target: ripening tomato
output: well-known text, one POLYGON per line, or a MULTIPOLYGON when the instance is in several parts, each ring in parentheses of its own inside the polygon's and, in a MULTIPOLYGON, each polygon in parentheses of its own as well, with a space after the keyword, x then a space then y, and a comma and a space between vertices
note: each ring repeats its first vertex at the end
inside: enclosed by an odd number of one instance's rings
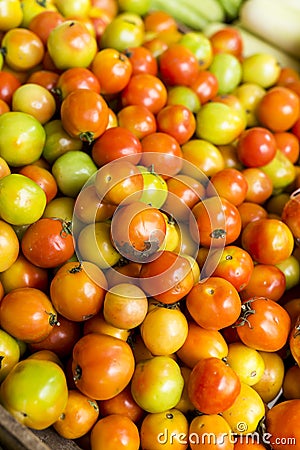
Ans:
MULTIPOLYGON (((0 280, 2 284, 5 294, 16 288, 21 287, 33 287, 41 290, 46 292, 48 288, 49 275, 47 270, 43 268, 38 267, 33 264, 25 258, 23 254, 19 252, 18 256, 14 263, 8 268, 0 273, 0 280)), ((11 250, 14 247, 12 247, 10 243, 11 250)))
POLYGON ((158 64, 157 60, 151 51, 146 47, 142 45, 137 47, 130 47, 125 50, 125 54, 128 58, 131 64, 132 68, 132 74, 145 73, 149 73, 156 76, 158 72, 158 64))
POLYGON ((255 262, 265 264, 277 264, 284 260, 291 255, 294 247, 294 239, 291 231, 285 223, 279 219, 273 219, 267 218, 249 223, 244 229, 241 235, 241 240, 243 248, 250 253, 250 254, 255 262))
POLYGON ((74 244, 72 235, 70 229, 70 225, 68 222, 54 218, 41 218, 29 226, 22 237, 21 244, 22 251, 25 257, 33 264, 39 267, 46 268, 54 268, 64 263, 74 255, 74 244))
POLYGON ((207 187, 207 191, 208 195, 213 195, 213 189, 222 197, 226 198, 229 201, 236 206, 239 206, 245 199, 247 194, 248 188, 248 183, 246 178, 241 171, 235 168, 231 167, 227 167, 215 173, 210 177, 210 183, 207 187))
POLYGON ((165 411, 176 406, 180 399, 183 390, 184 382, 179 365, 171 356, 161 355, 144 359, 136 363, 135 369, 131 381, 131 390, 133 398, 139 406, 147 412, 153 413, 157 413, 165 411))
POLYGON ((232 431, 230 426, 226 420, 219 414, 205 414, 201 415, 198 415, 192 419, 189 428, 188 440, 191 450, 233 450, 234 446, 234 440, 232 437, 232 431))
POLYGON ((139 200, 142 194, 144 185, 144 180, 141 172, 137 166, 125 157, 123 158, 117 158, 101 167, 97 172, 95 178, 95 188, 100 200, 103 200, 109 204, 120 205, 129 205, 139 200))
POLYGON ((103 305, 105 294, 105 288, 107 284, 105 276, 100 268, 89 262, 66 262, 60 267, 53 277, 50 284, 50 297, 53 305, 59 314, 72 321, 82 321, 86 320, 99 312, 103 305))
POLYGON ((64 16, 57 10, 46 9, 35 15, 30 21, 28 25, 28 28, 37 35, 41 39, 45 46, 47 45, 47 40, 51 31, 58 25, 64 21, 64 16))
POLYGON ((42 167, 40 167, 34 164, 30 164, 25 166, 24 166, 19 170, 19 174, 23 174, 34 181, 44 190, 47 200, 47 204, 56 197, 58 189, 57 183, 54 177, 50 171, 42 167))
POLYGON ((259 103, 257 107, 257 116, 261 125, 269 129, 273 132, 280 132, 287 131, 293 127, 299 116, 300 106, 300 100, 297 94, 287 86, 274 86, 268 90, 259 103))
POLYGON ((242 225, 242 230, 245 228, 248 223, 263 218, 267 218, 268 214, 266 209, 261 205, 255 202, 248 201, 244 201, 242 204, 237 207, 241 217, 242 225))
POLYGON ((231 367, 218 357, 210 357, 199 360, 193 368, 188 381, 188 391, 189 397, 195 408, 205 414, 218 414, 223 412, 231 406, 232 406, 239 394, 241 389, 241 382, 238 376, 231 367))
POLYGON ((148 308, 148 301, 144 292, 137 286, 132 283, 119 283, 110 288, 106 293, 104 297, 103 310, 103 317, 109 324, 117 328, 126 329, 133 329, 139 326, 144 321, 148 308))
POLYGON ((98 419, 99 415, 99 408, 96 401, 75 389, 68 389, 68 398, 67 403, 63 411, 58 420, 53 423, 53 427, 59 435, 67 439, 76 439, 84 435, 90 431, 98 419))
POLYGON ((99 81, 102 95, 107 95, 116 94, 122 91, 128 83, 132 74, 132 66, 129 59, 125 53, 113 48, 104 48, 97 52, 91 64, 91 70, 95 75, 99 81))
POLYGON ((274 137, 276 141, 277 147, 280 150, 288 157, 293 164, 296 164, 299 159, 300 150, 300 146, 299 141, 296 135, 289 131, 282 131, 284 132, 280 132, 274 133, 274 137))
POLYGON ((1 360, 0 375, 0 384, 12 369, 15 364, 19 362, 21 353, 20 348, 16 339, 4 330, 0 329, 0 356, 1 360))
POLYGON ((83 67, 72 67, 60 73, 54 91, 59 97, 62 101, 65 97, 75 89, 91 89, 100 95, 100 82, 94 73, 90 69, 83 67))
POLYGON ((97 51, 97 42, 95 37, 90 32, 85 25, 78 20, 70 20, 68 19, 59 24, 51 31, 47 40, 47 49, 55 67, 60 70, 65 70, 74 67, 89 67, 97 51))
POLYGON ((3 220, 0 220, 0 249, 1 253, 0 264, 0 274, 1 274, 10 268, 16 261, 18 257, 19 253, 20 246, 18 238, 16 233, 14 229, 10 224, 3 220))
POLYGON ((117 118, 119 127, 125 128, 132 132, 138 139, 142 139, 146 135, 153 133, 157 131, 157 127, 155 115, 144 105, 129 105, 124 107, 117 112, 117 118))
POLYGON ((37 342, 47 337, 51 331, 53 326, 58 325, 57 314, 47 294, 35 288, 26 287, 24 288, 16 288, 5 295, 1 301, 0 306, 0 323, 2 328, 14 337, 25 342, 37 342))
POLYGON ((164 250, 158 252, 156 258, 149 262, 143 264, 140 272, 139 281, 140 286, 149 296, 153 297, 160 302, 166 304, 173 304, 185 297, 191 289, 194 284, 193 274, 190 262, 182 256, 170 251, 164 250))
POLYGON ((226 361, 238 375, 241 381, 242 382, 250 386, 252 386, 260 381, 264 373, 265 367, 264 359, 257 350, 249 347, 241 342, 232 342, 228 344, 228 353, 226 357, 226 361))
POLYGON ((148 348, 152 355, 167 355, 172 354, 179 350, 186 340, 188 332, 188 323, 186 317, 182 311, 176 307, 172 308, 159 305, 148 311, 143 321, 140 325, 140 330, 142 338, 147 348, 148 348))
POLYGON ((102 95, 90 89, 85 89, 79 88, 72 91, 62 102, 60 110, 61 119, 63 127, 71 137, 74 137, 91 143, 104 132, 108 124, 109 113, 108 110, 108 106, 102 95))
POLYGON ((242 342, 252 348, 257 350, 274 352, 280 350, 286 343, 290 332, 291 322, 290 316, 287 312, 281 305, 274 301, 265 297, 253 297, 242 302, 242 309, 240 317, 236 323, 238 335, 242 342))
POLYGON ((0 71, 0 99, 4 100, 10 107, 13 93, 21 84, 21 81, 12 73, 8 71, 2 71, 4 70, 0 71))
POLYGON ((214 54, 221 53, 229 53, 239 57, 242 55, 243 49, 243 42, 241 34, 238 29, 236 29, 233 27, 228 26, 214 32, 210 37, 212 48, 214 54))
POLYGON ((140 446, 140 439, 138 427, 130 418, 119 413, 113 414, 100 418, 93 427, 90 434, 91 450, 100 450, 105 447, 108 450, 122 449, 131 450, 139 450, 140 446))
POLYGON ((188 442, 187 440, 189 424, 186 416, 180 411, 176 408, 172 408, 160 413, 149 413, 143 418, 140 429, 141 447, 143 449, 151 448, 153 450, 159 450, 163 448, 166 450, 183 450, 187 449, 188 442))
POLYGON ((194 222, 190 220, 190 230, 196 242, 199 237, 200 241, 200 244, 205 247, 221 247, 232 243, 239 237, 241 230, 241 218, 238 210, 236 206, 225 198, 214 195, 203 200, 197 203, 192 209, 193 214, 196 220, 196 228, 194 222))
POLYGON ((299 411, 300 399, 294 399, 290 400, 287 400, 277 404, 267 411, 266 416, 266 432, 272 436, 272 447, 276 450, 290 450, 295 449, 295 445, 300 439, 300 430, 297 425, 299 420, 299 411), (282 425, 283 417, 285 425, 283 428, 282 425))
POLYGON ((175 138, 178 142, 181 145, 188 141, 195 133, 196 125, 196 120, 194 115, 190 109, 183 105, 177 104, 179 105, 167 105, 162 108, 158 113, 156 117, 157 123, 157 127, 158 131, 164 132, 169 134, 175 138))
POLYGON ((97 400, 105 400, 113 397, 123 390, 127 385, 131 379, 133 374, 135 365, 133 353, 128 343, 110 335, 94 333, 88 333, 79 339, 73 348, 72 371, 76 387, 83 393, 97 400), (97 358, 95 361, 95 354, 97 354, 97 358))
POLYGON ((186 306, 190 314, 196 322, 198 324, 204 328, 210 330, 219 330, 233 324, 238 319, 241 312, 241 302, 238 292, 232 283, 231 283, 224 278, 214 276, 202 280, 195 285, 186 296, 186 306))
POLYGON ((229 424, 233 432, 239 435, 246 435, 255 432, 260 422, 263 418, 265 414, 265 404, 257 392, 249 385, 242 381, 240 392, 232 405, 221 414, 229 424))
POLYGON ((21 3, 17 0, 12 0, 8 2, 3 2, 1 5, 1 10, 0 29, 2 33, 12 28, 20 26, 22 22, 23 17, 23 13, 21 3))
POLYGON ((241 173, 245 178, 248 185, 247 193, 246 191, 245 201, 255 203, 262 205, 270 198, 273 192, 273 183, 271 177, 260 168, 258 167, 249 167, 242 169, 241 173))
POLYGON ((182 346, 178 349, 176 353, 182 363, 186 366, 192 369, 199 360, 210 357, 217 357, 221 359, 226 358, 228 351, 228 346, 222 334, 217 330, 209 330, 202 327, 193 321, 188 321, 188 332, 185 340, 182 346))
POLYGON ((5 34, 1 42, 1 47, 5 49, 5 62, 10 68, 16 71, 26 72, 32 69, 42 62, 45 51, 44 45, 39 36, 32 31, 28 29, 20 27, 9 29, 5 34))
POLYGON ((289 228, 293 234, 293 235, 297 242, 300 238, 300 222, 299 218, 300 200, 299 194, 300 190, 296 190, 295 192, 291 194, 290 199, 286 203, 283 208, 281 215, 282 220, 289 228))
POLYGON ((65 375, 63 369, 57 364, 52 361, 42 360, 27 358, 17 363, 12 370, 1 384, 1 402, 5 409, 19 422, 33 429, 40 430, 45 429, 53 424, 63 412, 67 403, 68 395, 68 389, 65 375))
POLYGON ((116 248, 123 256, 131 261, 140 262, 148 262, 152 260, 159 249, 162 245, 165 238, 166 230, 166 222, 164 216, 160 210, 142 202, 138 201, 118 208, 114 214, 111 223, 111 232, 112 240, 116 248), (120 222, 123 225, 120 227, 120 222))
POLYGON ((296 363, 299 365, 300 359, 300 336, 299 332, 300 328, 300 316, 299 314, 291 329, 288 342, 290 351, 296 363))

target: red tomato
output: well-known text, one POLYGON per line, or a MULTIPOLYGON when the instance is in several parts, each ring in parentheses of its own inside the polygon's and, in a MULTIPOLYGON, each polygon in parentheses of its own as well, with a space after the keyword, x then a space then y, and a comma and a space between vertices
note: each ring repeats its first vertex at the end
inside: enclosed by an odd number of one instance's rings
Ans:
POLYGON ((161 211, 157 208, 152 207, 142 202, 132 202, 129 204, 117 209, 112 219, 111 226, 111 234, 113 243, 119 252, 126 258, 132 261, 143 262, 151 260, 162 245, 166 235, 166 224, 165 219, 161 211))
POLYGON ((242 37, 238 29, 233 27, 227 26, 215 32, 210 36, 210 40, 214 54, 221 53, 229 53, 239 57, 242 55, 243 49, 243 42, 242 37))
POLYGON ((213 195, 213 190, 215 190, 220 196, 225 198, 229 201, 236 206, 242 204, 246 197, 248 189, 248 183, 246 178, 243 173, 235 168, 226 167, 212 175, 210 179, 211 184, 207 185, 207 193, 209 196, 213 195))
POLYGON ((269 163, 275 156, 277 148, 277 144, 273 133, 266 128, 262 127, 253 127, 247 129, 242 132, 238 140, 237 147, 237 154, 241 162, 244 166, 251 167, 258 167, 263 166, 269 163))
POLYGON ((72 235, 70 229, 70 224, 59 219, 51 218, 42 218, 29 226, 22 237, 21 244, 22 251, 25 257, 33 264, 39 267, 46 268, 53 268, 62 264, 74 255, 74 244, 72 235))
POLYGON ((76 89, 89 89, 99 94, 100 94, 100 82, 94 73, 90 69, 82 67, 73 67, 64 71, 60 74, 55 88, 55 92, 59 95, 60 99, 64 99, 71 92, 76 89))
POLYGON ((126 161, 129 161, 137 165, 141 157, 142 146, 138 137, 130 130, 122 126, 117 126, 105 130, 102 135, 95 140, 92 147, 92 157, 96 165, 100 167, 112 161, 122 157, 126 157, 126 161))
POLYGON ((290 316, 284 308, 276 302, 265 297, 254 297, 247 300, 242 303, 242 312, 240 317, 236 324, 237 328, 237 332, 242 342, 246 345, 257 350, 263 351, 274 352, 280 350, 286 343, 289 335, 291 324, 290 316))
POLYGON ((135 105, 145 105, 153 114, 157 114, 167 102, 167 89, 163 82, 157 76, 146 73, 139 73, 141 74, 132 75, 127 85, 121 93, 121 100, 122 106, 135 105))
POLYGON ((284 260, 292 254, 294 246, 294 239, 291 231, 285 223, 278 219, 271 219, 267 218, 251 222, 243 229, 241 236, 241 242, 244 249, 250 253, 250 254, 255 262, 265 264, 276 264, 284 260))
POLYGON ((238 205, 238 210, 240 214, 242 223, 242 229, 244 229, 246 225, 250 222, 261 219, 262 218, 267 218, 268 214, 265 208, 262 206, 254 202, 245 201, 240 205, 238 205))
POLYGON ((205 247, 221 247, 232 243, 240 236, 242 222, 239 212, 236 206, 225 198, 214 195, 199 202, 193 207, 192 211, 195 218, 197 227, 194 226, 194 221, 190 221, 190 230, 192 235, 195 240, 200 239, 200 244, 205 247))
POLYGON ((11 105, 12 97, 15 90, 21 85, 21 81, 12 73, 8 71, 0 71, 0 98, 6 102, 9 106, 11 105))
POLYGON ((126 49, 125 53, 129 60, 131 64, 132 68, 132 74, 144 73, 148 73, 156 76, 158 72, 158 65, 157 60, 153 54, 149 49, 144 46, 139 46, 137 47, 130 47, 126 49))
POLYGON ((184 257, 176 254, 170 251, 160 251, 157 256, 157 258, 149 262, 143 263, 140 273, 139 283, 142 289, 152 297, 162 303, 171 304, 180 300, 188 294, 194 284, 194 280, 190 262, 184 257))
POLYGON ((270 298, 272 300, 277 301, 281 298, 285 291, 286 287, 286 281, 284 273, 277 267, 272 264, 255 264, 250 278, 248 283, 244 289, 240 293, 242 299, 245 300, 250 298, 254 296, 258 296, 270 298))
POLYGON ((47 40, 51 31, 58 25, 62 23, 64 19, 63 15, 58 11, 53 10, 47 9, 37 14, 31 19, 29 23, 28 28, 38 36, 46 47, 47 44, 47 40))
POLYGON ((239 394, 241 387, 241 383, 239 378, 232 368, 219 358, 213 357, 201 359, 193 368, 188 381, 188 395, 195 408, 205 414, 217 414, 221 413, 227 409, 232 405, 239 394))
POLYGON ((44 191, 47 199, 47 203, 48 203, 57 196, 58 187, 56 181, 54 177, 50 171, 42 167, 40 167, 34 164, 30 165, 24 166, 20 169, 19 173, 24 175, 36 182, 44 191))
POLYGON ((216 76, 208 70, 203 70, 205 71, 200 71, 194 81, 190 85, 194 92, 195 91, 202 105, 211 100, 217 95, 219 87, 218 84, 218 80, 216 76))
POLYGON ((113 414, 100 418, 93 427, 90 434, 91 450, 102 450, 104 447, 108 450, 122 449, 131 450, 139 450, 140 446, 140 439, 138 427, 130 418, 119 413, 113 414))
POLYGON ((300 195, 299 197, 300 188, 293 193, 288 201, 285 205, 282 212, 281 217, 282 221, 288 226, 297 242, 299 241, 300 237, 300 216, 299 212, 300 208, 300 195))
POLYGON ((24 288, 16 288, 5 295, 2 299, 0 305, 0 324, 3 329, 16 338, 27 343, 38 342, 47 337, 51 331, 53 326, 58 325, 56 312, 47 294, 35 288, 26 287, 24 288))
POLYGON ((157 131, 157 125, 155 116, 146 106, 142 105, 130 105, 123 108, 117 112, 117 118, 119 127, 125 128, 132 132, 137 138, 141 140, 145 136, 149 134, 153 133, 157 131))
POLYGON ((289 160, 294 164, 296 164, 299 159, 300 150, 300 146, 298 138, 292 132, 288 131, 286 131, 282 132, 274 133, 274 137, 276 141, 277 147, 278 149, 282 151, 289 160))
POLYGON ((236 245, 229 245, 224 247, 224 249, 219 249, 213 252, 207 259, 205 267, 205 273, 212 276, 221 277, 230 282, 237 290, 239 292, 243 291, 248 285, 251 278, 254 267, 253 261, 249 253, 236 245))
POLYGON ((167 133, 174 137, 180 145, 184 144, 186 142, 193 136, 196 129, 196 120, 194 115, 190 109, 183 105, 176 104, 174 105, 167 105, 161 109, 158 113, 156 117, 157 121, 157 127, 158 131, 167 133))
POLYGON ((90 89, 75 89, 62 101, 60 112, 63 127, 71 137, 75 137, 84 141, 91 142, 102 134, 107 127, 109 115, 108 106, 106 102, 102 96, 96 92, 90 89))
POLYGON ((89 333, 78 340, 73 349, 72 371, 76 387, 85 394, 97 400, 105 400, 113 397, 123 390, 127 386, 131 379, 134 372, 135 363, 133 354, 129 344, 122 340, 115 337, 103 334, 89 333))
POLYGON ((53 71, 49 70, 41 69, 42 70, 37 70, 31 73, 27 80, 27 83, 34 83, 44 87, 50 91, 54 96, 55 94, 55 89, 57 82, 59 78, 59 74, 53 71))
POLYGON ((199 64, 197 59, 193 52, 187 47, 179 43, 174 43, 167 48, 159 57, 159 69, 162 79, 166 85, 172 86, 173 85, 179 85, 190 86, 195 80, 199 72, 199 64))
POLYGON ((51 330, 47 337, 38 342, 28 344, 28 350, 32 353, 42 350, 49 350, 55 353, 59 358, 64 359, 70 356, 72 352, 73 347, 82 335, 81 327, 79 322, 70 321, 59 314, 57 314, 57 319, 60 326, 54 326, 51 330))
POLYGON ((269 175, 264 172, 258 167, 248 167, 241 171, 242 174, 246 179, 248 187, 245 199, 248 202, 253 202, 259 204, 264 204, 268 198, 272 195, 273 191, 273 184, 271 179, 269 175))
POLYGON ((214 276, 212 276, 203 280, 194 285, 186 297, 186 306, 189 313, 196 322, 202 327, 209 330, 219 330, 233 324, 239 318, 241 311, 241 301, 237 290, 230 282, 223 278, 214 276))

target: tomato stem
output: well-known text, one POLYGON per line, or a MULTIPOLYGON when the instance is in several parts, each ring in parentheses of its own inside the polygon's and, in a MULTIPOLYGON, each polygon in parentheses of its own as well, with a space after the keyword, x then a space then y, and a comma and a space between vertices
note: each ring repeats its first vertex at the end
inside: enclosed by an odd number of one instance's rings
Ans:
POLYGON ((226 236, 226 231, 223 229, 217 229, 213 230, 210 234, 210 237, 214 239, 221 239, 219 238, 224 239, 226 236))
POLYGON ((80 366, 78 364, 74 370, 73 378, 74 382, 78 381, 78 379, 79 381, 82 375, 82 370, 80 366))
POLYGON ((59 322, 56 314, 52 313, 46 312, 49 316, 49 324, 52 326, 60 326, 60 322, 59 322))
POLYGON ((79 261, 78 265, 74 266, 73 268, 69 270, 69 274, 70 273, 72 274, 81 272, 83 270, 82 265, 79 261))
POLYGON ((85 131, 87 132, 81 132, 79 135, 80 140, 86 142, 88 142, 90 145, 94 140, 94 133, 89 131, 85 131))
POLYGON ((248 316, 254 314, 256 310, 252 309, 251 304, 255 299, 253 299, 255 298, 251 299, 242 304, 241 309, 241 314, 235 325, 233 325, 233 327, 237 327, 245 325, 246 322, 248 326, 250 327, 248 328, 252 328, 252 327, 248 319, 248 316))

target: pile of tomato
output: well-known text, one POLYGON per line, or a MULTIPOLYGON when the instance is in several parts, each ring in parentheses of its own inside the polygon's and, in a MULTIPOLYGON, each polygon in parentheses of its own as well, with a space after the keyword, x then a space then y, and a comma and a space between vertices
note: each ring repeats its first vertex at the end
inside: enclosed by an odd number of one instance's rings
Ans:
POLYGON ((18 421, 37 431, 52 427, 62 437, 73 440, 84 450, 222 449, 227 450, 300 449, 300 300, 299 295, 300 273, 300 168, 300 73, 289 67, 281 67, 272 55, 260 53, 244 57, 241 35, 230 25, 210 36, 181 28, 169 14, 150 10, 147 0, 46 0, 8 0, 0 2, 0 402, 18 421))

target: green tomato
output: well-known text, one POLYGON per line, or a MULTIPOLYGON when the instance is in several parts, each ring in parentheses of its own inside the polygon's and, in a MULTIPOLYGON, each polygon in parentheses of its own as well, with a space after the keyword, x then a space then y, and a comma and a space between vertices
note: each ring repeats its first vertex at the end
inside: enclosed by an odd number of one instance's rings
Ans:
POLYGON ((62 125, 62 121, 59 119, 55 119, 43 125, 46 133, 46 138, 42 154, 43 158, 52 165, 57 158, 63 154, 71 150, 81 150, 83 146, 83 141, 79 139, 71 137, 64 129, 62 125))
POLYGON ((274 194, 279 191, 283 189, 293 182, 296 176, 296 171, 295 167, 292 162, 288 159, 282 151, 277 150, 274 158, 266 165, 260 167, 262 171, 268 175, 272 181, 274 194))
POLYGON ((65 70, 74 67, 89 67, 97 52, 98 47, 96 38, 92 35, 85 25, 78 20, 65 20, 64 22, 56 26, 50 33, 47 43, 47 48, 55 66, 60 70, 65 70))
POLYGON ((179 104, 184 106, 191 110, 193 113, 197 113, 200 109, 201 105, 199 98, 194 90, 187 86, 176 85, 178 86, 173 86, 169 88, 167 95, 167 105, 172 105, 179 104))
POLYGON ((52 167, 52 173, 55 178, 60 191, 66 196, 72 197, 76 197, 84 185, 93 174, 97 171, 97 167, 90 156, 85 152, 78 150, 69 151, 56 159, 52 167))
POLYGON ((46 195, 43 189, 35 182, 26 176, 13 173, 1 179, 0 180, 0 217, 11 225, 26 225, 31 224, 39 219, 43 214, 46 204, 46 195))
POLYGON ((242 82, 248 82, 257 84, 264 88, 268 88, 275 84, 279 76, 281 69, 281 67, 276 57, 270 54, 260 53, 256 53, 243 59, 242 64, 242 82))
POLYGON ((21 423, 33 429, 39 430, 44 429, 52 425, 59 417, 63 412, 66 406, 68 398, 68 388, 65 375, 61 367, 54 362, 48 360, 28 359, 24 359, 16 364, 3 381, 0 388, 1 402, 4 408, 9 411, 14 418, 21 423))
POLYGON ((286 281, 286 290, 290 289, 295 286, 297 286, 300 282, 300 263, 297 258, 293 255, 290 255, 288 258, 281 262, 275 265, 284 273, 286 281))
POLYGON ((229 53, 219 53, 214 55, 211 65, 210 64, 209 71, 214 75, 215 75, 218 81, 218 94, 226 94, 230 93, 240 84, 242 77, 242 66, 240 62, 237 57, 229 53))
POLYGON ((256 109, 260 101, 266 93, 266 90, 258 84, 245 82, 239 85, 233 92, 237 97, 240 101, 246 113, 247 128, 256 126, 260 125, 256 115, 256 109))
POLYGON ((190 49, 195 56, 199 63, 200 68, 203 70, 209 67, 213 60, 213 52, 212 45, 208 37, 204 33, 197 31, 190 31, 184 34, 183 34, 181 38, 179 39, 179 43, 190 49))
POLYGON ((245 122, 238 111, 231 107, 220 102, 208 102, 202 106, 196 115, 196 136, 201 139, 207 140, 215 145, 226 145, 231 143, 238 137, 245 127, 245 122))
POLYGON ((184 385, 184 380, 179 366, 176 361, 169 356, 155 356, 139 362, 136 366, 131 382, 131 389, 132 395, 137 404, 146 411, 152 413, 158 413, 175 407, 180 400, 184 385))
POLYGON ((143 21, 140 15, 127 12, 123 12, 125 13, 118 14, 105 28, 100 41, 100 48, 112 48, 122 52, 123 51, 130 47, 138 47, 142 45, 144 41, 145 31, 143 21))
POLYGON ((46 133, 41 123, 33 116, 27 113, 16 111, 10 111, 0 115, 0 156, 5 159, 8 165, 15 167, 31 164, 40 158, 46 138, 46 133))
POLYGON ((20 348, 17 340, 4 330, 0 329, 0 384, 12 369, 14 365, 18 363, 20 358, 20 348))
POLYGON ((139 200, 156 208, 160 208, 166 200, 168 194, 168 190, 167 185, 165 181, 161 176, 150 169, 150 170, 143 166, 138 166, 141 172, 143 177, 144 185, 143 192, 139 200))
POLYGON ((118 3, 120 11, 124 11, 134 13, 143 16, 150 10, 151 4, 151 0, 118 0, 118 3))

